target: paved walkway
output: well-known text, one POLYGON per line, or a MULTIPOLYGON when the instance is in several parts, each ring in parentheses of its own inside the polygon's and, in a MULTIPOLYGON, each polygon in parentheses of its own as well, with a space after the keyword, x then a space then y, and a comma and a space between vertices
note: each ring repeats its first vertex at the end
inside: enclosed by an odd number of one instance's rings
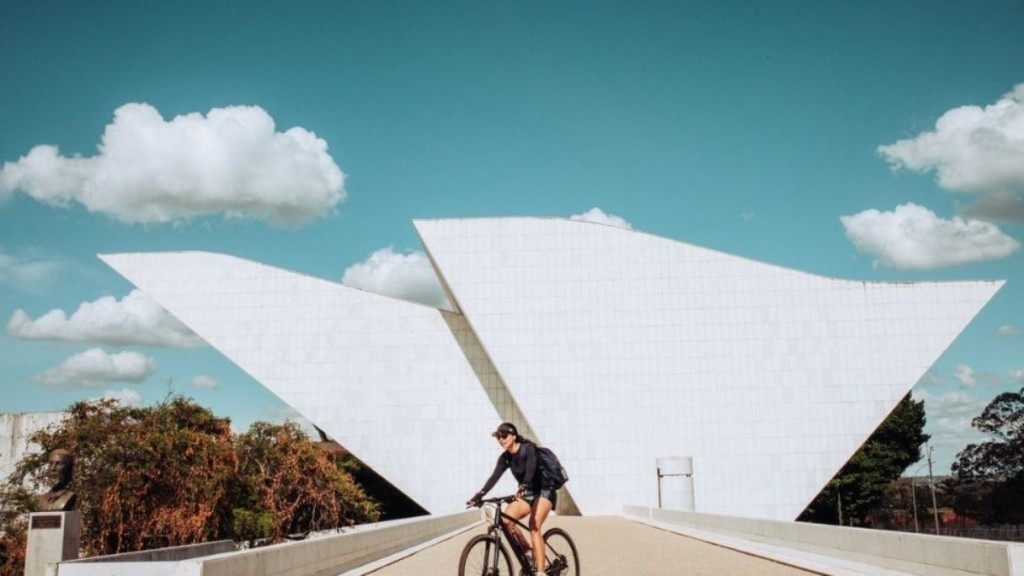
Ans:
MULTIPOLYGON (((576 543, 580 556, 581 576, 804 576, 814 573, 739 552, 617 517, 559 517, 548 520, 544 527, 560 526, 568 531, 576 543)), ((396 562, 367 573, 376 576, 400 576, 451 575, 457 572, 460 552, 469 539, 484 530, 482 526, 462 533, 396 562)))

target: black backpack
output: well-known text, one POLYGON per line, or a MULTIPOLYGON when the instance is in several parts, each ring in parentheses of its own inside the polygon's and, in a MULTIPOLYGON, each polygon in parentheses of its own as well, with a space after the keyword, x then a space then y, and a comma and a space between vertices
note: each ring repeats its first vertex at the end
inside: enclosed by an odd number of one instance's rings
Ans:
POLYGON ((557 490, 561 488, 569 479, 568 473, 562 465, 557 457, 549 448, 536 446, 536 451, 541 474, 545 480, 547 480, 546 484, 557 490))
MULTIPOLYGON (((530 441, 526 441, 534 446, 537 456, 537 465, 542 479, 545 480, 542 484, 559 490, 569 479, 568 473, 555 454, 548 448, 539 446, 530 441)), ((510 465, 510 460, 511 455, 507 453, 503 453, 502 457, 505 458, 506 465, 510 465)))

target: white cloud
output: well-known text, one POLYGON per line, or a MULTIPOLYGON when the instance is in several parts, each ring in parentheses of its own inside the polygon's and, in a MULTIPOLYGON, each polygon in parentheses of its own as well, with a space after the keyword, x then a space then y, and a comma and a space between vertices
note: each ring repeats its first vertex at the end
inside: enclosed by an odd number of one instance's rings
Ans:
POLYGON ((1019 335, 1020 331, 1015 326, 1009 325, 1003 325, 998 328, 995 332, 997 336, 1006 336, 1006 337, 1019 335))
POLYGON ((930 368, 921 378, 916 385, 917 387, 921 388, 925 387, 930 388, 937 388, 946 386, 949 383, 947 378, 938 372, 934 368, 930 368))
POLYGON ((1009 374, 1012 380, 1018 384, 1024 384, 1024 367, 1009 370, 1009 374))
POLYGON ((124 388, 120 390, 109 390, 104 392, 103 395, 95 399, 112 399, 117 401, 124 406, 132 406, 136 407, 141 406, 143 402, 141 394, 137 391, 129 388, 124 388))
POLYGON ((201 375, 194 378, 192 382, 192 386, 197 388, 206 389, 215 389, 219 388, 219 384, 217 380, 209 376, 201 375))
POLYGON ((113 382, 123 382, 140 383, 155 372, 155 361, 137 352, 129 351, 110 354, 99 348, 94 348, 66 359, 60 365, 33 376, 33 381, 51 388, 64 389, 101 387, 113 382))
POLYGON ((421 303, 438 308, 451 309, 450 304, 427 256, 422 252, 416 251, 405 254, 396 253, 390 246, 375 252, 365 261, 353 265, 346 269, 341 280, 343 284, 368 291, 421 303))
MULTIPOLYGON (((411 251, 404 254, 396 252, 391 246, 376 251, 364 261, 354 264, 344 271, 341 282, 348 286, 384 295, 421 303, 430 306, 449 310, 453 309, 435 272, 426 254, 421 251, 411 251)), ((574 220, 581 220, 611 225, 631 229, 631 225, 620 217, 606 214, 596 207, 582 214, 570 216, 574 220)))
POLYGON ((1000 231, 998 227, 990 223, 960 218, 942 219, 926 208, 909 203, 898 206, 893 212, 882 212, 872 209, 853 215, 840 217, 847 236, 858 250, 876 257, 876 263, 889 267, 907 269, 930 269, 978 262, 1006 257, 1021 247, 1018 242, 1000 231))
MULTIPOLYGON (((958 391, 941 394, 933 394, 915 389, 913 395, 915 400, 925 400, 926 421, 925 432, 931 435, 929 443, 934 450, 934 472, 938 475, 947 474, 958 453, 969 444, 985 441, 987 437, 971 426, 971 421, 983 411, 988 401, 975 398, 962 391, 958 391)), ((924 460, 907 470, 908 475, 923 475, 923 471, 913 474, 917 470, 926 470, 922 465, 924 460)))
POLYGON ((878 148, 878 152, 895 169, 903 168, 920 173, 935 172, 939 186, 949 190, 984 192, 1024 187, 1024 84, 1020 84, 995 103, 986 107, 964 106, 946 112, 937 120, 934 130, 878 148))
POLYGON ((965 216, 992 221, 999 221, 1017 223, 1024 222, 1024 192, 1012 190, 985 192, 975 202, 961 211, 965 216))
POLYGON ((297 225, 328 213, 345 198, 344 175, 327 152, 327 143, 309 131, 298 127, 277 133, 273 120, 263 109, 253 106, 214 108, 205 115, 193 113, 166 120, 149 104, 131 103, 116 109, 113 121, 105 129, 96 157, 63 157, 55 146, 38 145, 16 162, 5 162, 0 173, 0 197, 20 190, 39 201, 60 207, 78 202, 91 212, 103 213, 128 224, 177 222, 208 215, 262 219, 278 225, 297 225))
POLYGON ((39 258, 30 254, 11 254, 0 248, 0 286, 23 292, 30 292, 38 290, 52 283, 62 268, 60 264, 54 261, 39 258))
POLYGON ((973 387, 976 383, 975 374, 973 368, 967 365, 961 364, 956 367, 954 378, 964 386, 973 387))
POLYGON ((607 214, 597 207, 594 207, 584 213, 570 216, 571 220, 592 222, 614 226, 628 229, 632 229, 631 224, 621 217, 607 214))
POLYGON ((924 399, 929 422, 935 419, 945 421, 957 431, 971 430, 970 421, 981 413, 990 400, 979 398, 974 396, 963 389, 936 394, 932 394, 926 391, 919 391, 915 389, 913 395, 916 400, 924 399))
POLYGON ((16 310, 7 324, 7 332, 16 338, 100 343, 117 346, 138 345, 164 347, 196 347, 204 345, 204 341, 144 293, 138 290, 134 290, 120 301, 112 297, 103 297, 95 301, 83 303, 69 318, 63 310, 55 309, 34 320, 21 310, 16 310))

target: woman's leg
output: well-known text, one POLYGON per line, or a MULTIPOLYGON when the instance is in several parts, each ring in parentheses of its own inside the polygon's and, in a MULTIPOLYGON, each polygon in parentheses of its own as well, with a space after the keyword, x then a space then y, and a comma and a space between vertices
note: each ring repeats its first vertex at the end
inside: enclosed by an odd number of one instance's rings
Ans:
MULTIPOLYGON (((507 506, 505 510, 505 514, 517 520, 521 519, 531 512, 531 507, 529 503, 522 499, 517 499, 507 506)), ((525 549, 529 545, 529 541, 522 533, 516 523, 508 519, 504 519, 505 524, 517 540, 519 545, 525 549)))
POLYGON ((552 502, 545 497, 539 496, 535 500, 531 510, 529 526, 530 530, 536 568, 536 572, 543 573, 545 560, 545 553, 542 528, 545 520, 552 508, 552 502))

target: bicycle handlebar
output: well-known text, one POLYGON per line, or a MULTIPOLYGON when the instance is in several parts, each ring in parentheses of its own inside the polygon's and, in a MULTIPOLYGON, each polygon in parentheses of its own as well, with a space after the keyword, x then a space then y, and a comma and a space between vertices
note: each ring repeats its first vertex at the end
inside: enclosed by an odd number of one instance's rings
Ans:
POLYGON ((504 496, 476 500, 467 503, 467 508, 474 507, 478 508, 487 503, 495 503, 508 504, 518 499, 516 494, 504 496))

